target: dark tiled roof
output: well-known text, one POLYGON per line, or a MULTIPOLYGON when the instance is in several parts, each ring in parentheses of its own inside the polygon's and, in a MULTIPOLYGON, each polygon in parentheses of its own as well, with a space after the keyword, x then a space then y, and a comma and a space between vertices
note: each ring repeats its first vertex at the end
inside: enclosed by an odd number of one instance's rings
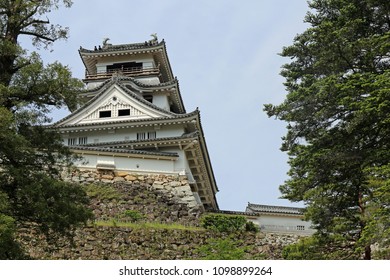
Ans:
POLYGON ((180 136, 172 137, 164 137, 152 139, 138 140, 127 140, 117 141, 103 142, 87 144, 83 145, 83 146, 87 147, 92 146, 98 147, 99 146, 107 146, 111 147, 120 146, 124 146, 133 144, 137 143, 154 142, 161 142, 168 141, 183 140, 197 138, 199 134, 196 130, 195 132, 187 133, 180 136))
POLYGON ((107 152, 118 153, 131 154, 144 155, 159 156, 178 157, 177 153, 166 152, 152 151, 138 150, 122 149, 110 148, 104 147, 88 146, 83 146, 79 145, 81 146, 70 146, 69 148, 73 150, 83 150, 88 151, 107 152))
POLYGON ((98 47, 95 49, 89 50, 91 49, 86 49, 82 47, 80 47, 80 53, 96 53, 96 54, 109 52, 116 51, 136 50, 138 49, 153 48, 157 46, 163 46, 165 43, 163 39, 161 42, 153 42, 147 41, 142 43, 122 44, 117 45, 107 44, 100 48, 98 47))
POLYGON ((246 211, 260 213, 266 213, 285 214, 301 215, 303 214, 304 208, 293 207, 279 206, 264 205, 248 203, 248 205, 246 211))
POLYGON ((60 128, 81 127, 92 127, 102 125, 113 125, 117 124, 120 125, 137 123, 146 122, 164 121, 166 122, 178 120, 194 116, 198 113, 198 111, 194 111, 194 112, 189 113, 172 117, 163 117, 159 118, 141 119, 125 120, 113 121, 99 122, 91 123, 86 123, 60 126, 56 126, 59 122, 64 120, 68 118, 67 117, 52 125, 49 125, 48 128, 53 127, 53 128, 57 127, 60 128))
POLYGON ((252 212, 233 211, 229 210, 215 210, 213 211, 209 211, 212 213, 221 214, 236 215, 253 216, 260 216, 256 213, 252 212))
POLYGON ((109 83, 114 79, 117 81, 130 81, 137 85, 141 87, 148 88, 159 88, 178 84, 178 79, 176 78, 166 82, 157 84, 146 84, 132 77, 119 75, 117 76, 113 76, 100 84, 100 85, 91 89, 87 89, 82 92, 81 94, 98 91, 99 90, 106 86, 105 85, 109 83))

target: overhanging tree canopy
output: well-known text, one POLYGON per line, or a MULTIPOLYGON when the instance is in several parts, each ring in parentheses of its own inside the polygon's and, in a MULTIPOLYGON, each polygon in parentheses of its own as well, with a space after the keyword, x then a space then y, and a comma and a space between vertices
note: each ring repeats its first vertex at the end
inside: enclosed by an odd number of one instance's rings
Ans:
MULTIPOLYGON (((290 168, 289 173, 290 178, 280 188, 284 197, 294 201, 304 201, 307 206, 307 218, 312 220, 318 232, 316 236, 327 241, 329 250, 334 251, 340 250, 340 257, 356 258, 357 249, 363 247, 365 258, 371 258, 370 240, 361 241, 375 212, 374 201, 378 207, 375 189, 377 185, 371 183, 373 178, 380 178, 383 185, 389 178, 376 172, 377 168, 390 168, 390 2, 383 0, 314 0, 308 4, 313 11, 308 13, 305 20, 311 26, 304 32, 296 36, 293 45, 284 48, 281 55, 291 58, 291 62, 283 66, 281 74, 286 80, 285 85, 288 93, 284 102, 278 105, 265 104, 265 111, 270 115, 287 122, 287 135, 283 138, 282 151, 288 152, 290 168)), ((382 207, 390 207, 388 199, 380 202, 382 207)))
POLYGON ((86 208, 87 198, 84 191, 78 186, 60 180, 60 166, 70 164, 72 159, 70 151, 62 145, 62 141, 56 132, 46 130, 42 124, 48 120, 47 115, 51 106, 60 107, 65 105, 72 109, 77 105, 77 94, 83 87, 82 83, 72 77, 68 68, 57 62, 45 66, 37 53, 29 53, 18 44, 20 36, 29 36, 34 46, 42 46, 47 47, 57 40, 67 37, 67 29, 60 26, 51 24, 46 15, 53 9, 59 8, 62 4, 66 7, 70 7, 72 2, 68 0, 0 0, 0 205, 0 259, 22 257, 14 235, 17 225, 26 222, 35 224, 46 233, 66 233, 75 226, 91 218, 91 212, 86 208))

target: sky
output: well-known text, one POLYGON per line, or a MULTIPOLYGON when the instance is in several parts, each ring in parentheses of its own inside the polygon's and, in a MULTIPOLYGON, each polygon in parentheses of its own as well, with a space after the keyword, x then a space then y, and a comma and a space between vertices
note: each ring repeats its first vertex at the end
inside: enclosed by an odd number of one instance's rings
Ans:
MULTIPOLYGON (((80 46, 90 49, 102 43, 104 38, 109 38, 111 44, 121 44, 142 42, 151 39, 151 33, 157 33, 158 39, 165 40, 169 59, 174 75, 178 77, 181 94, 188 113, 199 107, 202 124, 213 169, 219 190, 216 198, 221 210, 244 211, 248 203, 287 206, 302 206, 280 198, 279 186, 287 179, 288 163, 288 156, 280 150, 281 138, 286 132, 286 123, 267 116, 263 109, 263 104, 278 104, 282 102, 287 93, 283 84, 284 78, 280 76, 281 66, 291 60, 278 55, 284 46, 291 45, 295 36, 309 27, 302 20, 309 9, 306 0, 150 0, 146 1, 132 0, 74 0, 73 6, 69 9, 63 8, 48 15, 49 21, 69 27, 70 31, 68 40, 55 42, 51 51, 39 51, 45 63, 57 61, 69 66, 75 78, 84 78, 85 69, 78 53, 80 46)), ((57 121, 69 113, 65 110, 51 112, 53 121, 57 121)))

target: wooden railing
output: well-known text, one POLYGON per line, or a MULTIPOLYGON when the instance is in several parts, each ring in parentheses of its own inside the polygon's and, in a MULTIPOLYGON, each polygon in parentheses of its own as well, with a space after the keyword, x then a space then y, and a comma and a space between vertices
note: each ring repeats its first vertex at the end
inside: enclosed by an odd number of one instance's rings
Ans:
POLYGON ((118 74, 126 76, 131 76, 152 75, 157 75, 161 72, 159 72, 159 68, 155 67, 132 67, 130 68, 112 69, 104 71, 99 71, 95 74, 89 74, 86 70, 85 76, 85 80, 101 79, 110 78, 113 74, 118 74))

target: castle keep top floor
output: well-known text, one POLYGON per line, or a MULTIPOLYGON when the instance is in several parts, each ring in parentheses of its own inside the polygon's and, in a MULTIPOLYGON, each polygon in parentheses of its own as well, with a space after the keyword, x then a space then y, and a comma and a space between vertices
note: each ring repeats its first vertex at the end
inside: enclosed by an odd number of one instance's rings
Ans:
POLYGON ((172 71, 166 49, 165 41, 158 42, 157 37, 143 43, 138 43, 114 45, 107 43, 108 39, 105 39, 102 46, 96 46, 92 49, 87 49, 80 46, 79 53, 81 58, 86 68, 84 82, 88 90, 81 96, 88 100, 94 95, 87 92, 93 92, 102 85, 116 76, 127 77, 132 81, 132 87, 139 85, 143 89, 139 91, 139 96, 157 106, 165 110, 180 114, 186 113, 180 92, 178 82, 172 71))
POLYGON ((80 47, 79 53, 86 68, 84 83, 90 88, 94 87, 118 72, 122 75, 135 78, 145 84, 154 85, 167 82, 172 81, 174 78, 167 54, 164 40, 158 42, 156 38, 142 43, 138 43, 114 45, 107 43, 108 38, 103 42, 103 46, 96 46, 91 50, 80 47))

